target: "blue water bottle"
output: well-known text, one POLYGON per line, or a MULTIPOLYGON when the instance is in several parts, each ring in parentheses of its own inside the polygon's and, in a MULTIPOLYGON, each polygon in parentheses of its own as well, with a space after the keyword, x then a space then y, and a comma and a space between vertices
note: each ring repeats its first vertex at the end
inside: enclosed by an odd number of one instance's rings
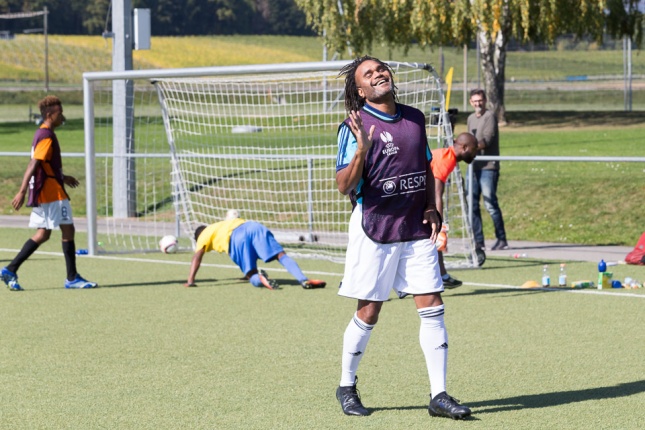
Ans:
POLYGON ((597 289, 602 289, 603 287, 603 277, 607 267, 605 262, 602 258, 598 265, 598 272, 599 272, 598 276, 598 280, 597 289))

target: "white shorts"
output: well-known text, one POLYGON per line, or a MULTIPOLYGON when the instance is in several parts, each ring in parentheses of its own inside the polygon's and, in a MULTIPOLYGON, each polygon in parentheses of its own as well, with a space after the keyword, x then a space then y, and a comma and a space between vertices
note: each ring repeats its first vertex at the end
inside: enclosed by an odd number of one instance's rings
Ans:
POLYGON ((31 228, 41 228, 51 230, 58 228, 61 225, 73 224, 72 212, 70 203, 68 199, 64 199, 59 201, 41 204, 40 206, 32 208, 29 226, 31 228))
POLYGON ((343 280, 338 295, 359 299, 373 301, 385 301, 389 299, 390 292, 393 288, 398 294, 405 293, 413 295, 433 293, 442 293, 444 289, 439 267, 436 246, 428 239, 387 244, 382 244, 372 241, 364 232, 362 226, 362 205, 357 205, 351 216, 349 226, 349 241, 346 254, 346 260, 343 280))

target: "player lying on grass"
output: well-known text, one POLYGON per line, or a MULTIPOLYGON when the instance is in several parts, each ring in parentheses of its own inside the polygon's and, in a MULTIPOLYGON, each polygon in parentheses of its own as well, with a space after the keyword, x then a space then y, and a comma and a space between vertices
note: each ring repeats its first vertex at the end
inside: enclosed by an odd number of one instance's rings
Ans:
POLYGON ((327 284, 323 281, 310 279, 305 276, 296 262, 288 256, 269 230, 261 223, 240 219, 236 210, 229 210, 225 220, 208 226, 200 226, 195 231, 196 249, 192 259, 189 275, 185 287, 195 287, 195 277, 200 267, 204 254, 209 251, 228 252, 230 257, 240 268, 245 277, 256 287, 265 287, 271 290, 279 289, 279 283, 274 279, 269 279, 265 271, 258 272, 256 260, 261 259, 266 263, 277 259, 281 265, 285 267, 289 273, 295 277, 304 289, 324 288, 327 284))
MULTIPOLYGON (((445 183, 459 161, 465 161, 468 165, 472 163, 476 156, 477 150, 477 141, 474 135, 466 132, 459 135, 454 142, 453 146, 449 147, 432 150, 432 156, 431 167, 435 181, 435 192, 437 209, 445 219, 443 211, 443 195, 445 183)), ((438 260, 444 286, 449 289, 461 286, 462 282, 452 277, 448 274, 444 264, 443 253, 440 249, 441 245, 438 249, 438 260)))

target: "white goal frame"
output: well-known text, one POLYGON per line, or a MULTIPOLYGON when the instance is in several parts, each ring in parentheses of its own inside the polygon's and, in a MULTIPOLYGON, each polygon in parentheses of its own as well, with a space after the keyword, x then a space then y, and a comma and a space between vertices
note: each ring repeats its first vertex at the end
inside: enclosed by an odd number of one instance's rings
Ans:
MULTIPOLYGON (((267 74, 318 72, 328 72, 337 74, 342 67, 348 64, 350 60, 341 61, 254 65, 156 70, 144 70, 113 72, 89 72, 83 74, 86 177, 86 197, 88 229, 88 253, 93 256, 101 252, 98 240, 96 187, 97 173, 94 162, 96 158, 95 137, 94 82, 99 81, 136 80, 148 80, 152 82, 163 79, 188 78, 208 78, 237 75, 237 76, 267 74)), ((476 258, 468 214, 465 192, 458 165, 451 180, 446 184, 445 208, 458 206, 460 221, 467 224, 467 232, 464 245, 460 251, 471 263, 461 264, 452 267, 475 267, 476 258), (451 194, 451 187, 456 190, 451 194)), ((445 96, 440 90, 437 111, 425 112, 429 121, 440 131, 433 136, 429 133, 429 145, 431 149, 452 145, 452 132, 448 115, 445 111, 445 96)), ((390 61, 386 62, 395 69, 399 66, 421 69, 434 76, 437 82, 442 82, 431 65, 420 63, 404 63, 390 61)), ((151 155, 135 154, 126 154, 125 157, 148 157, 151 155)), ((171 159, 176 156, 169 151, 166 155, 156 154, 171 159)), ((180 206, 186 203, 177 201, 175 205, 177 212, 181 210, 180 206)), ((160 111, 164 116, 168 116, 162 105, 160 111)), ((168 134, 169 142, 172 147, 172 136, 168 134)), ((100 155, 110 157, 109 153, 100 155)))

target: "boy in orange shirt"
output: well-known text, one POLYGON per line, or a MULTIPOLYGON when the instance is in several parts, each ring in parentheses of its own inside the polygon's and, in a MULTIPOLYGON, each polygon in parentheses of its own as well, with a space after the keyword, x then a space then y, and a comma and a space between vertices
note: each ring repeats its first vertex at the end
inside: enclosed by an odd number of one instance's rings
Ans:
MULTIPOLYGON (((477 151, 477 141, 474 135, 467 133, 462 133, 455 140, 453 146, 432 150, 432 156, 431 167, 435 181, 435 193, 437 210, 443 215, 443 195, 445 183, 459 161, 463 161, 469 164, 475 159, 477 151)), ((447 272, 444 263, 442 251, 438 251, 438 260, 444 286, 449 289, 461 286, 462 282, 450 276, 447 272)))
POLYGON ((62 247, 66 262, 67 276, 63 287, 71 289, 95 288, 98 284, 86 280, 77 273, 76 266, 76 254, 74 239, 75 231, 69 199, 64 186, 77 187, 79 183, 74 177, 63 174, 60 146, 54 130, 65 121, 61 100, 54 96, 47 96, 38 103, 43 121, 41 127, 36 131, 32 144, 31 159, 26 169, 20 189, 12 201, 12 205, 17 212, 22 207, 28 190, 29 194, 27 206, 32 208, 29 226, 38 230, 24 245, 21 250, 11 263, 0 271, 0 277, 11 291, 23 291, 18 282, 17 272, 21 264, 25 261, 37 250, 39 246, 50 238, 52 229, 60 228, 62 233, 62 247))

